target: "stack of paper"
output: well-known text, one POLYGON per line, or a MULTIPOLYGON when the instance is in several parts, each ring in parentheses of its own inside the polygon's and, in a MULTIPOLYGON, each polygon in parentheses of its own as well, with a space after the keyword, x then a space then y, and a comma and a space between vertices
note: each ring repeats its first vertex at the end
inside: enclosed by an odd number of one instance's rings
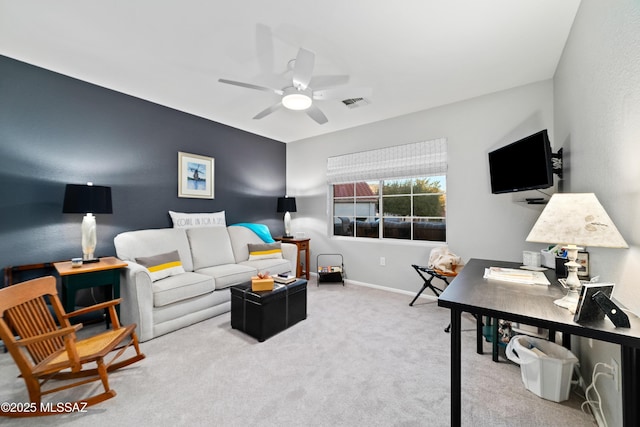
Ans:
POLYGON ((534 271, 526 271, 519 269, 496 267, 485 268, 484 278, 522 284, 550 285, 550 282, 542 272, 534 271))

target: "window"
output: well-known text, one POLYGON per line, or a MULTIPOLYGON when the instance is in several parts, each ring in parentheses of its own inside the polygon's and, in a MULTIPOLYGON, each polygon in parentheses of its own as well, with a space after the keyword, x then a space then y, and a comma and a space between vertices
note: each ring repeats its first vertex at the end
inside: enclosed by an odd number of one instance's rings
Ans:
POLYGON ((333 235, 365 238, 434 241, 446 241, 446 139, 436 140, 329 158, 328 173, 332 203, 333 235), (408 172, 416 173, 412 177, 408 172))

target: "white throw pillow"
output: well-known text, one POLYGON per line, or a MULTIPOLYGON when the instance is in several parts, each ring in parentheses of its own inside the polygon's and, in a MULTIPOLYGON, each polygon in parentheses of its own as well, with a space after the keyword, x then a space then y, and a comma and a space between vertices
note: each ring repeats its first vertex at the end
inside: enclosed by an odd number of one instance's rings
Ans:
POLYGON ((199 227, 226 226, 225 211, 214 212, 210 213, 186 213, 169 211, 173 224, 173 228, 195 228, 199 227))

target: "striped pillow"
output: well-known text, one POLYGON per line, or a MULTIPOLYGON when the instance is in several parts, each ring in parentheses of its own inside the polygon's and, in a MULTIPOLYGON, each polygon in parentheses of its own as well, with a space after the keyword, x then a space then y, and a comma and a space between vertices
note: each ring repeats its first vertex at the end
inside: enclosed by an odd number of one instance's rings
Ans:
POLYGON ((274 243, 264 244, 248 244, 249 256, 249 260, 272 259, 283 259, 282 255, 281 244, 279 241, 274 243))
POLYGON ((151 278, 153 282, 171 276, 186 272, 183 267, 177 250, 171 252, 148 257, 140 257, 136 258, 136 262, 147 268, 149 270, 151 278))

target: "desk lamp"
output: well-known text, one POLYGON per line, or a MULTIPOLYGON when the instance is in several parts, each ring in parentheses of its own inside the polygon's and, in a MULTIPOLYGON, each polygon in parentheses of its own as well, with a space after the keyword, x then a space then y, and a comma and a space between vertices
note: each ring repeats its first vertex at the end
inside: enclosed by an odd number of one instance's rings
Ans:
POLYGON ((577 271, 580 266, 576 261, 578 251, 584 249, 578 246, 587 246, 617 248, 628 248, 627 244, 598 200, 594 193, 556 193, 551 198, 525 240, 529 242, 554 243, 561 244, 567 251, 567 257, 569 261, 565 264, 568 270, 568 274, 566 282, 569 290, 566 296, 553 302, 557 305, 575 312, 579 296, 581 284, 577 275, 577 271))
POLYGON ((104 214, 102 213, 112 214, 112 209, 111 188, 104 186, 95 186, 90 181, 86 185, 66 184, 63 207, 63 213, 81 213, 85 214, 82 223, 82 240, 83 262, 95 262, 99 260, 94 255, 97 240, 96 231, 96 221, 94 213, 104 214))
POLYGON ((291 235, 290 220, 291 222, 290 212, 296 212, 296 201, 294 197, 290 198, 286 196, 284 197, 279 197, 277 203, 277 212, 285 212, 284 219, 284 233, 283 237, 288 238, 294 237, 291 235))

